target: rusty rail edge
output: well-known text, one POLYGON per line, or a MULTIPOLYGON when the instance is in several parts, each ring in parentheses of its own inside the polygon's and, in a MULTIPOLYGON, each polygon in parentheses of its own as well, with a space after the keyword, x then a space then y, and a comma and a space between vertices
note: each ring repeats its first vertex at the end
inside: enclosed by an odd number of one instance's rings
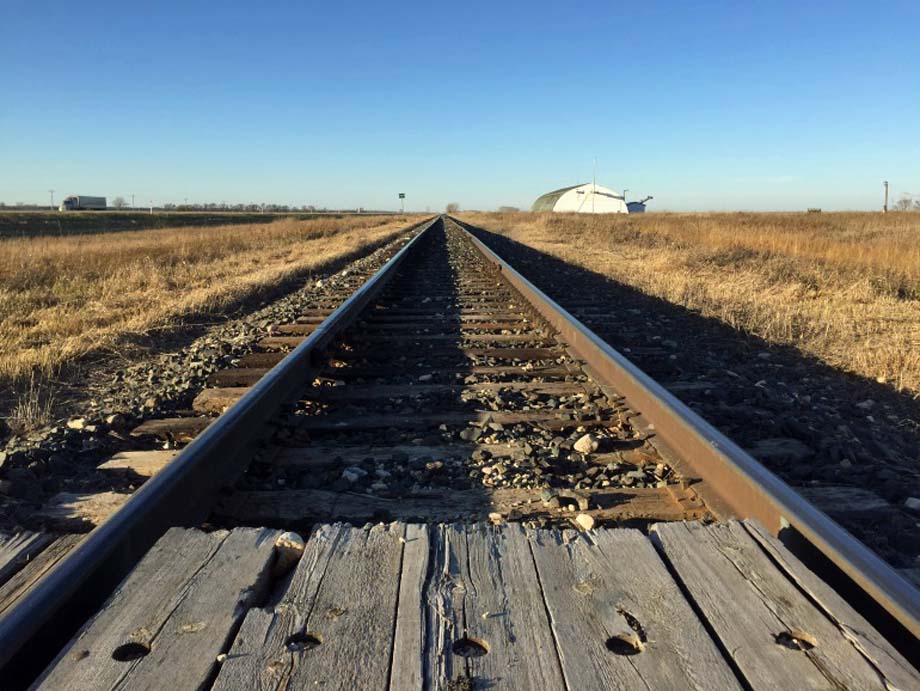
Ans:
POLYGON ((866 546, 740 447, 716 429, 536 287, 470 231, 466 224, 450 218, 469 235, 476 247, 544 318, 558 331, 574 353, 587 362, 603 380, 619 393, 654 426, 655 433, 680 454, 687 463, 698 472, 738 517, 755 517, 794 552, 799 551, 799 540, 788 532, 791 528, 815 548, 913 637, 911 658, 917 663, 917 639, 920 635, 920 592, 866 546))
POLYGON ((51 660, 87 617, 91 615, 130 569, 168 528, 179 525, 197 525, 205 518, 219 489, 246 469, 253 446, 253 438, 271 416, 315 374, 312 356, 337 334, 350 325, 368 303, 376 297, 423 234, 439 220, 435 216, 405 228, 407 233, 420 228, 414 237, 373 276, 332 313, 320 326, 190 443, 164 469, 142 485, 120 509, 92 531, 84 541, 49 571, 0 621, 0 667, 3 671, 3 686, 13 680, 26 684, 51 660), (77 621, 70 629, 63 623, 77 621))

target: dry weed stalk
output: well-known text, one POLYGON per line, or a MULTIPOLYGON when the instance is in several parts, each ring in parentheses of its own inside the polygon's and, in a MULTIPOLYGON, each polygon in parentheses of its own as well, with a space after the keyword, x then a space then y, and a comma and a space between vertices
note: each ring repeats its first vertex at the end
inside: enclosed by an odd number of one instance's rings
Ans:
POLYGON ((6 422, 12 432, 19 435, 24 435, 50 424, 53 420, 54 397, 51 388, 33 372, 30 376, 28 386, 20 394, 6 422))

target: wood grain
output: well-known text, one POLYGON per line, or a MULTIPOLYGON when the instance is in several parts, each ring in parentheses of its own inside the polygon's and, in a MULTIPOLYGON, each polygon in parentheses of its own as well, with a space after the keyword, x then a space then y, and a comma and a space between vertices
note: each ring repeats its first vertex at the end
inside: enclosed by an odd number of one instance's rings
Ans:
POLYGON ((125 451, 117 453, 108 460, 98 466, 98 470, 108 473, 127 476, 136 479, 148 479, 164 468, 179 452, 175 450, 143 450, 141 451, 125 451))
POLYGON ((84 535, 64 535, 55 539, 43 549, 39 551, 25 564, 7 578, 6 582, 0 585, 0 616, 16 603, 44 574, 69 553, 82 539, 84 535))
POLYGON ((868 622, 858 613, 835 591, 809 569, 778 540, 769 534, 756 520, 749 519, 743 522, 747 530, 786 575, 811 597, 816 606, 820 607, 827 617, 839 627, 842 633, 886 678, 892 687, 900 689, 920 688, 920 673, 868 622))
POLYGON ((542 601, 541 591, 525 535, 520 527, 514 526, 499 529, 483 526, 439 526, 433 560, 432 577, 426 588, 428 612, 427 688, 444 688, 451 683, 469 682, 473 688, 508 689, 544 689, 563 688, 563 679, 542 601), (476 651, 485 654, 464 655, 464 639, 482 647, 476 651))
POLYGON ((271 610, 255 610, 248 615, 215 683, 215 689, 290 688, 386 688, 391 661, 405 526, 395 525, 378 525, 365 530, 341 525, 320 527, 312 535, 291 584, 280 603, 271 610))
POLYGON ((7 535, 0 533, 0 587, 4 583, 53 541, 54 536, 50 534, 28 531, 22 531, 17 533, 7 535))
POLYGON ((574 689, 672 689, 738 689, 739 684, 647 539, 637 530, 606 530, 578 536, 574 532, 538 531, 532 548, 552 628, 568 687, 574 689))
POLYGON ((61 531, 86 532, 105 521, 127 501, 131 495, 117 492, 83 493, 62 492, 49 499, 46 505, 41 508, 37 515, 53 528, 61 531))
POLYGON ((124 581, 97 616, 90 620, 57 657, 38 683, 40 689, 132 689, 199 688, 207 682, 216 664, 216 657, 229 642, 246 611, 265 592, 273 556, 276 531, 247 528, 209 533, 175 528, 165 534, 124 581), (149 651, 133 660, 121 660, 131 648, 149 651))
POLYGON ((884 680, 834 624, 806 598, 796 586, 778 570, 738 520, 707 526, 689 523, 658 524, 652 528, 662 551, 698 608, 706 618, 748 683, 756 688, 885 689, 884 680), (796 646, 794 639, 808 642, 803 646, 796 646))

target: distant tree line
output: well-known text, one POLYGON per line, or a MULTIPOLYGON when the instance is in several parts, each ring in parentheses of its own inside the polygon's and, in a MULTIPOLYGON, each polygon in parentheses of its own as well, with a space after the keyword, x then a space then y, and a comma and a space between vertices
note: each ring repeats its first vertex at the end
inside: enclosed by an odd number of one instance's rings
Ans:
POLYGON ((902 211, 915 210, 920 211, 920 195, 903 194, 898 200, 893 203, 891 209, 895 211, 902 211))
POLYGON ((323 211, 327 209, 318 209, 312 205, 304 205, 300 206, 281 204, 271 204, 245 203, 232 204, 208 202, 210 203, 185 203, 181 204, 167 203, 161 207, 166 210, 185 211, 229 211, 254 213, 259 212, 307 212, 323 211))
MULTIPOLYGON (((274 213, 297 212, 313 213, 319 211, 325 212, 329 210, 325 207, 319 208, 312 205, 298 205, 243 203, 233 204, 209 202, 211 203, 186 203, 182 204, 168 203, 160 205, 154 205, 156 209, 171 211, 226 211, 255 213, 266 212, 274 213)), ((29 204, 21 202, 9 204, 0 200, 0 209, 35 210, 48 210, 49 204, 29 204)), ((122 196, 116 196, 110 200, 109 207, 114 209, 125 210, 131 208, 130 203, 122 196)), ((140 203, 134 208, 141 209, 149 209, 149 204, 140 203)))

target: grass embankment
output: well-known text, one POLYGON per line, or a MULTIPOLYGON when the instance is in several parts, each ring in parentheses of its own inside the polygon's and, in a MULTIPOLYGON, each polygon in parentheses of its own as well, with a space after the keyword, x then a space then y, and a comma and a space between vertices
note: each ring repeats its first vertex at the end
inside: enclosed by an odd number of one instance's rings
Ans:
POLYGON ((834 366, 920 395, 920 213, 736 214, 663 214, 594 216, 571 214, 464 214, 460 216, 468 222, 502 234, 536 249, 678 305, 684 306, 775 343, 790 344, 834 366))
POLYGON ((216 312, 266 288, 311 271, 348 254, 392 238, 417 218, 404 216, 365 216, 303 220, 285 218, 268 224, 153 230, 58 238, 41 237, 0 241, 0 382, 21 388, 27 380, 54 375, 66 364, 97 350, 117 348, 124 338, 174 323, 186 315, 216 312))

